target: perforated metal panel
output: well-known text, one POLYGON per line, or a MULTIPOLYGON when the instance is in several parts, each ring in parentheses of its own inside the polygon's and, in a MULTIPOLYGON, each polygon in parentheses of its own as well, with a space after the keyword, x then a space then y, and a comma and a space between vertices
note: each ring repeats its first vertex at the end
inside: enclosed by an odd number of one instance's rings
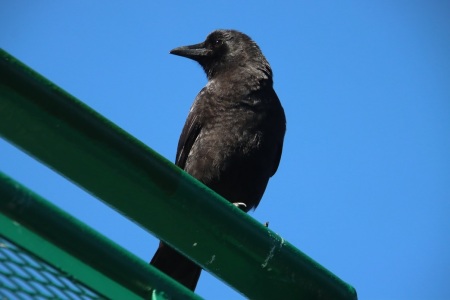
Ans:
POLYGON ((70 275, 48 264, 29 252, 0 236, 0 299, 65 299, 69 300, 76 299, 105 299, 105 298, 90 290, 70 275))

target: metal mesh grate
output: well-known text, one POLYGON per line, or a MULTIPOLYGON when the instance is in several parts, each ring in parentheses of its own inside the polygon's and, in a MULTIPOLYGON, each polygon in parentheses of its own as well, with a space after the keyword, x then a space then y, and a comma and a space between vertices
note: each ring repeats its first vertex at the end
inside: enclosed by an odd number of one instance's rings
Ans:
POLYGON ((105 298, 92 291, 66 273, 48 264, 32 254, 0 236, 0 300, 13 299, 35 299, 39 300, 44 299, 87 299, 103 299, 105 298))

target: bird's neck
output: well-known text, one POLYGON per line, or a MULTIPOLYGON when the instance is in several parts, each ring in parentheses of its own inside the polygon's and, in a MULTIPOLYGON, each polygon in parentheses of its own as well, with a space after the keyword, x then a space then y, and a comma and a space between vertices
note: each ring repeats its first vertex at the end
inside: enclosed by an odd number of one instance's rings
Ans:
POLYGON ((220 72, 214 72, 207 74, 209 82, 223 83, 227 83, 230 88, 245 86, 253 90, 258 89, 262 87, 272 86, 272 72, 269 65, 239 65, 231 68, 225 69, 220 70, 220 72))

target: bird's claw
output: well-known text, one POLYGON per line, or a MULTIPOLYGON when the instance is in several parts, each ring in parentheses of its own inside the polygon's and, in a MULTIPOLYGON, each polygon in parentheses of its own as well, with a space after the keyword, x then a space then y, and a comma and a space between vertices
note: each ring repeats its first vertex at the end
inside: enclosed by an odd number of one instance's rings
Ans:
POLYGON ((245 203, 241 202, 234 202, 233 205, 234 205, 238 208, 242 208, 242 209, 247 207, 247 205, 245 203))

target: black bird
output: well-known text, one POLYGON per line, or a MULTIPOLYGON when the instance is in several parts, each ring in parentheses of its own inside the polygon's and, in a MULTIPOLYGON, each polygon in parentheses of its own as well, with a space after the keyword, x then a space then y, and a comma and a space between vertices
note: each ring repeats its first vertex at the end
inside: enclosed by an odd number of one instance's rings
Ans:
MULTIPOLYGON (((216 30, 207 36, 206 41, 194 45, 175 48, 170 53, 195 60, 203 67, 209 81, 197 96, 191 108, 179 140, 176 157, 176 164, 180 167, 229 201, 242 208, 246 212, 257 207, 266 188, 269 179, 277 170, 281 156, 286 125, 284 110, 273 88, 272 71, 270 66, 257 44, 246 35, 234 30, 216 30)), ((161 241, 159 248, 150 263, 190 289, 194 291, 200 275, 201 268, 161 241)))

